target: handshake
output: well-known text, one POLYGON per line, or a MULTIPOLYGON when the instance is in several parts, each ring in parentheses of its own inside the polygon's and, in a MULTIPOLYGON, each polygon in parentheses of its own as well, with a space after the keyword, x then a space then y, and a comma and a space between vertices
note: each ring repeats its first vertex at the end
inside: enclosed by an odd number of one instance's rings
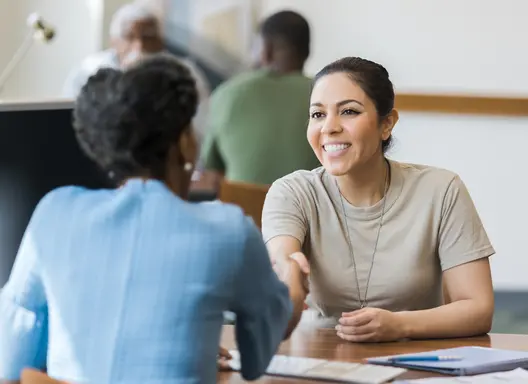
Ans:
POLYGON ((308 276, 310 273, 310 266, 305 255, 301 252, 296 252, 291 254, 286 258, 281 258, 273 260, 273 268, 280 280, 286 284, 290 291, 290 296, 294 306, 294 312, 301 307, 301 311, 307 308, 305 301, 306 297, 309 292, 308 276))

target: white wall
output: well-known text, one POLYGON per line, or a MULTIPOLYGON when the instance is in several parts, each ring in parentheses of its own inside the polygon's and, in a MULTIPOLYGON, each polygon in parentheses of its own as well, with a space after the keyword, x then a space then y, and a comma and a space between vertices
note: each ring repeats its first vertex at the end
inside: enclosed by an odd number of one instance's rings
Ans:
MULTIPOLYGON (((299 11, 310 21, 313 32, 313 54, 308 65, 308 71, 313 74, 324 65, 342 56, 360 56, 377 61, 386 66, 398 91, 428 93, 468 93, 528 96, 528 51, 526 47, 528 2, 521 0, 505 0, 498 2, 475 0, 372 0, 368 1, 346 0, 264 0, 264 15, 287 8, 299 11)), ((494 282, 497 289, 528 289, 528 247, 526 241, 528 206, 524 200, 528 186, 528 159, 524 151, 528 142, 528 118, 497 117, 403 113, 394 133, 397 143, 390 157, 398 160, 441 166, 459 173, 469 188, 497 254, 492 260, 494 282)))
POLYGON ((387 65, 399 91, 455 91, 517 94, 528 95, 528 76, 524 76, 528 63, 528 50, 526 46, 528 27, 524 17, 528 12, 528 2, 521 0, 503 0, 499 2, 476 0, 371 0, 367 1, 351 0, 264 0, 264 14, 287 8, 299 11, 309 20, 313 28, 313 54, 307 69, 313 73, 332 60, 349 55, 361 56, 387 65))
POLYGON ((43 99, 51 99, 59 97, 62 89, 63 83, 69 71, 87 55, 100 49, 102 41, 102 32, 103 0, 17 0, 0 2, 0 36, 2 36, 0 44, 0 71, 2 70, 23 40, 28 30, 26 19, 33 12, 38 12, 42 17, 56 28, 57 32, 56 38, 49 44, 36 42, 25 58, 13 73, 4 90, 0 95, 0 100, 43 99))

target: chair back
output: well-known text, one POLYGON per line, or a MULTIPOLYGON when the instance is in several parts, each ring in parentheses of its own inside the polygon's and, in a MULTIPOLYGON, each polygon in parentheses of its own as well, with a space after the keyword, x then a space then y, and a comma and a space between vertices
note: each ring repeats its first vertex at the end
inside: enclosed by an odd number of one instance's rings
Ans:
POLYGON ((65 382, 54 379, 50 377, 46 374, 40 371, 32 369, 24 369, 22 372, 20 384, 68 384, 65 382))
POLYGON ((219 198, 222 202, 234 204, 242 208, 246 215, 251 216, 258 228, 261 228, 261 220, 263 207, 266 195, 270 186, 266 185, 259 185, 228 181, 223 181, 220 188, 219 198))

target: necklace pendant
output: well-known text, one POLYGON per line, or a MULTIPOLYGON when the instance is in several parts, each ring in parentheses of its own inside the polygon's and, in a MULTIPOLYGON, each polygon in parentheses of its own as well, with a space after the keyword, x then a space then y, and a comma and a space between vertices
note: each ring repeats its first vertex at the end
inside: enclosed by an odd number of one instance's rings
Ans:
POLYGON ((362 309, 366 307, 367 307, 367 303, 366 302, 362 302, 364 303, 361 303, 360 309, 362 309))

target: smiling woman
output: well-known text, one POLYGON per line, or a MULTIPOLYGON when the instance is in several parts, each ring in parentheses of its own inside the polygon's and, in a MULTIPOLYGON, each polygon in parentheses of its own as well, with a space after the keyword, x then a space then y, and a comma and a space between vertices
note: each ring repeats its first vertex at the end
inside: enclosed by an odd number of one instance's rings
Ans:
POLYGON ((275 182, 267 195, 262 218, 262 232, 281 279, 298 279, 299 269, 293 267, 298 263, 306 274, 310 294, 305 298, 310 308, 304 315, 303 321, 313 321, 317 326, 334 326, 339 337, 352 341, 386 341, 404 338, 425 338, 467 336, 489 332, 494 307, 490 269, 488 259, 494 252, 465 185, 454 172, 421 165, 398 163, 385 157, 398 116, 394 106, 394 90, 387 71, 379 64, 359 58, 345 58, 328 65, 316 75, 310 101, 310 120, 307 132, 308 141, 323 166, 313 171, 297 171, 275 182))

